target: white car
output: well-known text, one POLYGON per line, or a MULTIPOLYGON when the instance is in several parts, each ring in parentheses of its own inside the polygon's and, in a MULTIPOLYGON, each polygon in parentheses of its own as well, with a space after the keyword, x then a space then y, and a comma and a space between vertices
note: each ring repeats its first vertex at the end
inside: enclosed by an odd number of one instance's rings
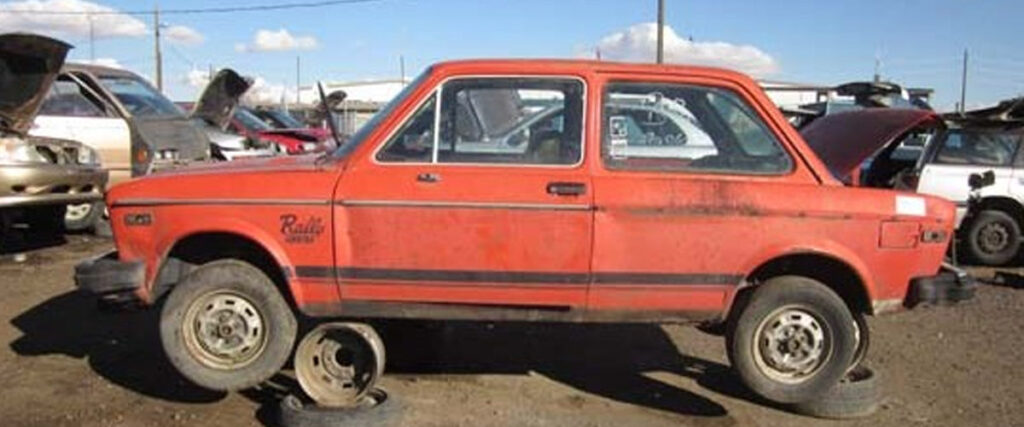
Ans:
POLYGON ((958 227, 966 251, 975 261, 990 265, 1003 265, 1015 260, 1021 245, 1021 232, 1024 221, 1024 153, 1021 149, 1024 126, 990 125, 975 123, 960 123, 952 121, 946 129, 935 134, 918 163, 916 177, 916 191, 943 197, 956 202, 958 227), (995 184, 981 189, 980 210, 967 212, 967 202, 970 189, 967 184, 970 175, 992 171, 995 176, 995 184))

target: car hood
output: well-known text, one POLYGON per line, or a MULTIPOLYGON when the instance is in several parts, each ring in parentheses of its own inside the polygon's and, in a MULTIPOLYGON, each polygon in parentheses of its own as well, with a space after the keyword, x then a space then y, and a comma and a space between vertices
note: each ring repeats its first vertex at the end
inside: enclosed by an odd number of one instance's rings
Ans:
POLYGON ((826 165, 834 176, 841 178, 849 176, 867 159, 893 140, 911 130, 923 125, 940 122, 939 116, 932 111, 913 109, 873 108, 862 110, 837 113, 819 118, 800 130, 802 136, 811 148, 826 165))
POLYGON ((0 129, 22 135, 28 131, 44 99, 61 68, 71 45, 48 37, 23 33, 10 33, 0 35, 0 123, 0 129))
POLYGON ((311 154, 309 155, 281 156, 248 158, 226 162, 217 162, 195 163, 179 168, 161 171, 153 175, 157 177, 163 177, 184 175, 205 174, 264 173, 301 171, 319 169, 323 163, 319 159, 323 155, 311 154))
POLYGON ((200 118, 221 129, 225 129, 228 125, 241 96, 252 86, 252 80, 243 77, 231 69, 223 69, 218 72, 204 89, 194 106, 190 116, 200 118))

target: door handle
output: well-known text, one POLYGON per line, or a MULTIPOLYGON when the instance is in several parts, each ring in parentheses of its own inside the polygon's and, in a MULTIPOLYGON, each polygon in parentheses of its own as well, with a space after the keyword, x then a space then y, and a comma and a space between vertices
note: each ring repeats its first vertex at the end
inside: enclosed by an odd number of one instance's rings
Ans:
POLYGON ((552 182, 547 185, 547 193, 560 196, 577 196, 585 194, 586 188, 584 183, 572 182, 552 182))
POLYGON ((416 179, 418 182, 431 183, 435 183, 441 180, 440 174, 434 173, 424 172, 426 173, 421 173, 417 175, 416 179))

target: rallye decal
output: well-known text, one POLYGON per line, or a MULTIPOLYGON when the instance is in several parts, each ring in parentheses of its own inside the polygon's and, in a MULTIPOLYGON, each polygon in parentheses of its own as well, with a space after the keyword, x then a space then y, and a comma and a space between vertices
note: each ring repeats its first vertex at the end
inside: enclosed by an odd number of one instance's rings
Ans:
POLYGON ((280 216, 280 231, 286 243, 306 244, 313 243, 326 229, 324 222, 319 216, 310 216, 301 218, 295 214, 284 214, 280 216))

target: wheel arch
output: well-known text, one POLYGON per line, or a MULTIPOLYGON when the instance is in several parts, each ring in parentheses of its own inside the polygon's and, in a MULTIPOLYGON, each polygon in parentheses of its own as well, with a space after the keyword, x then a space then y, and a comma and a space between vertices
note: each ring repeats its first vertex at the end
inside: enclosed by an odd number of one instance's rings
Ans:
POLYGON ((164 295, 197 265, 220 259, 236 259, 250 263, 265 273, 276 286, 278 290, 294 309, 297 308, 295 291, 289 270, 285 267, 290 265, 288 256, 271 239, 251 233, 228 229, 204 229, 184 234, 166 245, 151 285, 151 294, 154 301, 164 295))
POLYGON ((978 205, 981 210, 999 210, 1007 213, 1024 229, 1024 204, 1016 199, 1006 196, 986 196, 980 200, 978 205))
POLYGON ((786 275, 794 275, 806 277, 819 281, 837 293, 853 313, 874 314, 872 284, 865 268, 847 258, 827 252, 814 250, 794 250, 771 257, 760 262, 753 268, 749 269, 744 281, 744 286, 733 293, 725 313, 730 314, 744 294, 770 278, 786 275))

